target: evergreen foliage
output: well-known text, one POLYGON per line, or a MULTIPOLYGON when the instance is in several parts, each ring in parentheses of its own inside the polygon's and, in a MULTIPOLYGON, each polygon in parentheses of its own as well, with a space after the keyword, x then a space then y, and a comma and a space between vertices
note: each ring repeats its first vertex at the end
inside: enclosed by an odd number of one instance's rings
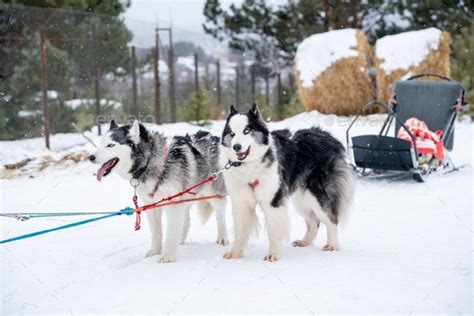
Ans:
MULTIPOLYGON (((42 108, 41 102, 36 101, 41 96, 39 33, 43 33, 45 37, 48 90, 57 91, 61 99, 82 98, 89 98, 93 96, 92 37, 92 26, 96 25, 97 49, 97 57, 100 74, 125 75, 129 68, 129 56, 127 44, 132 37, 119 15, 128 6, 124 1, 116 0, 99 1, 93 0, 64 1, 46 0, 35 1, 29 0, 5 0, 0 6, 0 46, 0 109, 0 115, 8 115, 8 120, 1 123, 0 130, 0 139, 12 139, 23 136, 37 135, 40 131, 35 134, 35 127, 25 130, 25 126, 35 126, 43 123, 33 116, 19 116, 20 111, 39 112, 42 108)), ((63 132, 72 131, 70 123, 74 121, 74 109, 67 109, 57 100, 51 100, 52 132, 63 132)))
MULTIPOLYGON (((466 100, 472 104, 474 104, 474 24, 469 28, 467 27, 463 28, 459 35, 455 37, 454 46, 456 53, 453 59, 452 75, 453 79, 463 83, 466 91, 466 100)), ((474 118, 474 106, 471 105, 470 114, 474 118)))
POLYGON ((298 44, 305 38, 313 34, 331 30, 351 27, 362 29, 367 35, 371 43, 385 35, 433 26, 448 31, 454 35, 459 34, 462 27, 469 27, 472 23, 472 14, 473 0, 465 0, 379 1, 372 0, 364 1, 357 1, 325 0, 321 1, 305 0, 290 0, 278 6, 264 0, 246 0, 239 6, 232 4, 227 11, 223 10, 219 0, 207 0, 204 7, 204 14, 206 18, 203 28, 209 34, 220 40, 228 39, 230 47, 243 51, 251 51, 257 54, 264 54, 270 46, 274 51, 277 57, 287 62, 293 59, 298 44))

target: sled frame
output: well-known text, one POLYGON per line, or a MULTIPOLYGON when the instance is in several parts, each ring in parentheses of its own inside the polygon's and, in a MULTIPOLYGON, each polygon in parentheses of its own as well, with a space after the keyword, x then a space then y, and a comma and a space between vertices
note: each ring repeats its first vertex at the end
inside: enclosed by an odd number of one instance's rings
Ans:
MULTIPOLYGON (((449 168, 453 171, 457 170, 447 152, 444 160, 440 163, 433 157, 429 162, 420 164, 415 138, 404 123, 409 117, 416 117, 424 121, 425 115, 419 116, 427 111, 432 111, 428 113, 430 124, 436 129, 443 129, 442 141, 448 151, 452 150, 453 144, 454 125, 459 111, 469 106, 464 99, 464 90, 462 85, 447 78, 434 74, 421 74, 410 78, 405 81, 398 81, 395 85, 395 94, 388 104, 378 101, 372 101, 365 105, 346 130, 347 149, 352 166, 358 175, 362 177, 376 178, 391 177, 398 174, 403 177, 403 174, 411 175, 413 179, 419 182, 424 182, 429 175, 437 170, 449 168), (388 114, 382 125, 378 135, 363 135, 351 137, 350 131, 358 119, 376 108, 381 108, 388 114), (451 93, 435 106, 442 109, 442 117, 436 116, 437 112, 427 108, 426 102, 420 105, 410 101, 410 90, 432 90, 434 96, 439 87, 451 93), (412 140, 413 146, 410 142, 396 138, 396 132, 403 127, 412 140), (408 82, 425 76, 436 77, 450 83, 428 81, 408 82), (395 135, 387 136, 393 123, 395 123, 395 135)), ((416 95, 416 100, 424 97, 416 95)))

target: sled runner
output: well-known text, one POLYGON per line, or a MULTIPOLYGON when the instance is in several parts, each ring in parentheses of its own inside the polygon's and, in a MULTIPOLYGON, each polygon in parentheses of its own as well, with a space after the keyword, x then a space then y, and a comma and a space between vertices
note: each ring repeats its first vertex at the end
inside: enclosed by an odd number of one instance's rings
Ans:
POLYGON ((433 172, 442 168, 452 171, 456 169, 447 152, 453 150, 454 128, 456 118, 459 112, 470 107, 464 99, 464 90, 462 85, 445 77, 434 74, 421 74, 410 78, 404 81, 396 81, 394 88, 394 97, 387 104, 377 101, 372 101, 366 105, 350 124, 346 132, 347 149, 353 166, 360 176, 378 176, 408 173, 417 181, 422 182, 433 172), (360 116, 378 107, 384 108, 388 115, 377 135, 364 135, 350 137, 350 131, 360 116), (442 79, 438 81, 413 80, 427 76, 442 79))

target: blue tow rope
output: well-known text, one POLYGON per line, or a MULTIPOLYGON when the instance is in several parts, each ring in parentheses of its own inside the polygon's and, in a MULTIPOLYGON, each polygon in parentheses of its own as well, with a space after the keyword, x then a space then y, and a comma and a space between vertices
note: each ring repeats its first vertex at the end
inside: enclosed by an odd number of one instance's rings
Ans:
POLYGON ((119 211, 111 213, 107 215, 93 218, 64 225, 48 229, 30 233, 18 236, 3 240, 0 240, 0 244, 3 244, 15 241, 29 238, 48 233, 56 231, 70 228, 78 226, 97 221, 108 218, 121 215, 131 215, 134 213, 134 209, 130 207, 127 207, 119 211))

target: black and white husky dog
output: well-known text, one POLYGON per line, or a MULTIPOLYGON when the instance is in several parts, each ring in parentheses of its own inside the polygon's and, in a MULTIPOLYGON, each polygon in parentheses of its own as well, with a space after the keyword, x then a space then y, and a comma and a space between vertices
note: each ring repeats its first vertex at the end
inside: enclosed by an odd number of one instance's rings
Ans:
MULTIPOLYGON (((98 148, 90 158, 91 162, 103 164, 96 173, 99 181, 113 171, 129 181, 133 179, 138 180, 137 192, 143 202, 148 204, 174 194, 204 179, 214 172, 218 171, 219 163, 219 137, 213 136, 208 132, 200 131, 193 136, 174 136, 169 144, 166 138, 161 133, 149 131, 136 120, 130 125, 119 126, 112 120, 109 130, 103 137, 98 148)), ((178 244, 186 239, 190 224, 189 211, 191 206, 189 202, 166 207, 145 211, 151 232, 151 247, 146 256, 151 256, 162 253, 160 262, 175 262, 178 244), (162 252, 162 211, 166 212, 167 228, 165 244, 162 252)), ((225 217, 226 198, 209 200, 197 203, 201 218, 204 222, 214 210, 216 214, 218 232, 217 243, 223 245, 228 244, 225 217)), ((226 191, 223 179, 218 179, 195 190, 195 197, 218 194, 225 195, 226 191)))
POLYGON ((345 158, 345 151, 343 145, 328 133, 316 127, 299 130, 293 136, 288 130, 270 131, 260 115, 255 103, 248 113, 239 113, 232 105, 224 128, 221 140, 221 163, 231 162, 234 166, 224 173, 225 183, 232 202, 235 240, 231 250, 223 255, 225 259, 240 258, 251 234, 257 223, 255 213, 257 203, 264 212, 265 222, 269 240, 269 251, 263 260, 274 261, 280 259, 282 242, 288 238, 289 230, 289 223, 286 210, 289 198, 306 222, 307 230, 303 238, 292 243, 296 247, 304 247, 312 244, 316 236, 321 222, 327 227, 327 243, 322 250, 331 251, 339 249, 338 234, 338 226, 344 219, 350 207, 355 183, 355 177, 345 158))

